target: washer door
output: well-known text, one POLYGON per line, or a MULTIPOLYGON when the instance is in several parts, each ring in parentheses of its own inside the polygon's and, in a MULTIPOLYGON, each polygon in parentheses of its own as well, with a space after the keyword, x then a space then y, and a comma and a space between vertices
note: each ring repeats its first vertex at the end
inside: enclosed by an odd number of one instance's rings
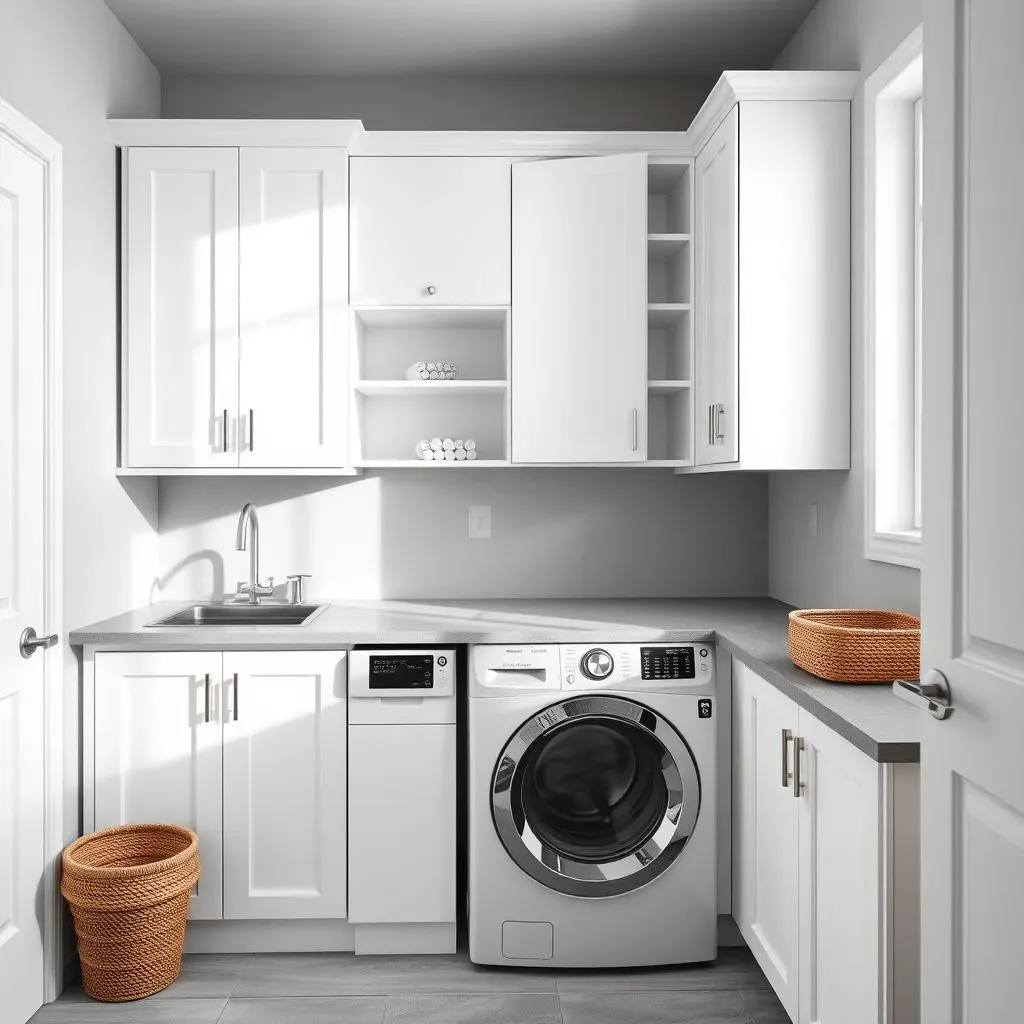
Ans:
POLYGON ((695 828, 700 806, 700 778, 689 747, 670 723, 648 707, 618 696, 588 695, 566 700, 543 710, 525 723, 506 745, 498 761, 491 786, 492 813, 498 834, 510 857, 527 873, 554 891, 582 897, 607 897, 640 888, 664 871, 680 853, 695 828))

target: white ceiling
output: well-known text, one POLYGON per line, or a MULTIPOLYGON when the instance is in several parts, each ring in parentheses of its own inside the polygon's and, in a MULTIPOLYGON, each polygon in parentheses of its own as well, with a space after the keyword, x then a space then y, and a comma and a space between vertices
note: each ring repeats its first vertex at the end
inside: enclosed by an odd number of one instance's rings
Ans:
POLYGON ((706 74, 728 69, 768 67, 810 9, 815 0, 105 0, 161 71, 173 73, 350 74, 472 73, 477 74, 706 74))

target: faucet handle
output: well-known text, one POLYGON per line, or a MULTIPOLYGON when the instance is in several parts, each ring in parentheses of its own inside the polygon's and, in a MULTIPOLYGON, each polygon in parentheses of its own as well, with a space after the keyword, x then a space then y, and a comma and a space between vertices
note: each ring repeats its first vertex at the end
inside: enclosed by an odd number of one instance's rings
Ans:
POLYGON ((301 604, 303 601, 304 580, 310 578, 310 574, 293 574, 287 576, 287 602, 290 604, 301 604))
POLYGON ((268 596, 272 595, 274 588, 274 577, 270 576, 264 583, 260 583, 257 581, 255 588, 255 593, 259 596, 268 596))

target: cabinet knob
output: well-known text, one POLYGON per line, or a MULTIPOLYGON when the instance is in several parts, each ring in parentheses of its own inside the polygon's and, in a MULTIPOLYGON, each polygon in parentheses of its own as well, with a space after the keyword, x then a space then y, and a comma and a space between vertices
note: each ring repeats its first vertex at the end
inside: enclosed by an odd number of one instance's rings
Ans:
POLYGON ((437 291, 436 286, 432 285, 426 285, 425 291, 428 296, 432 296, 436 295, 437 291))

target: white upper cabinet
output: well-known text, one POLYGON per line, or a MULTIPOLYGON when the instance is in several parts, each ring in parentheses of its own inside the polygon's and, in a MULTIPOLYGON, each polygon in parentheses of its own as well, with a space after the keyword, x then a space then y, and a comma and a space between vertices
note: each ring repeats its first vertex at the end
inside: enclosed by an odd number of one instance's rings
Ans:
POLYGON ((347 458, 347 191, 345 150, 336 148, 253 148, 240 151, 239 200, 241 229, 239 378, 238 393, 240 431, 238 461, 241 467, 326 467, 343 465, 347 458))
POLYGON ((738 457, 738 266, 739 106, 734 107, 695 161, 696 201, 700 240, 696 270, 696 290, 699 298, 696 314, 696 461, 698 465, 735 462, 738 457))
POLYGON ((647 454, 647 156, 640 154, 516 163, 513 177, 512 457, 518 463, 620 463, 645 461, 647 454))
POLYGON ((506 158, 358 157, 351 160, 351 298, 353 305, 508 305, 511 300, 511 162, 506 158))
POLYGON ((125 166, 126 206, 122 289, 125 303, 124 465, 138 467, 229 467, 237 464, 235 424, 238 395, 238 150, 231 148, 133 148, 127 151, 125 166))
POLYGON ((850 102, 836 99, 756 100, 735 103, 696 157, 695 428, 697 466, 682 473, 725 467, 746 470, 817 470, 850 468, 850 102))

